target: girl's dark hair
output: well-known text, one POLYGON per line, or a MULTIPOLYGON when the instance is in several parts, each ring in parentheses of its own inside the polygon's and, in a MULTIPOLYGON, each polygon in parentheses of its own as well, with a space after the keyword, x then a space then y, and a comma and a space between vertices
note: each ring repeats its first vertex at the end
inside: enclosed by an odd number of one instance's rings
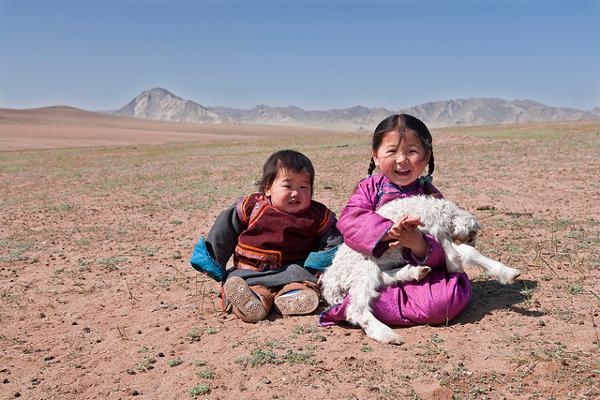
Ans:
MULTIPOLYGON (((376 151, 379 147, 386 133, 394 131, 398 132, 402 135, 409 129, 416 132, 425 150, 429 152, 430 155, 428 165, 428 175, 432 174, 435 168, 432 144, 432 138, 431 134, 426 126, 422 121, 415 117, 407 114, 396 114, 385 119, 379 123, 374 132, 372 140, 372 150, 376 151)), ((372 157, 370 163, 368 170, 368 175, 371 175, 375 167, 375 163, 372 157)))
POLYGON ((285 169, 296 172, 296 173, 303 172, 309 175, 312 195, 315 173, 314 168, 310 159, 301 153, 293 150, 282 150, 274 153, 267 159, 263 166, 262 176, 258 182, 259 193, 264 194, 268 188, 272 185, 280 169, 285 169))

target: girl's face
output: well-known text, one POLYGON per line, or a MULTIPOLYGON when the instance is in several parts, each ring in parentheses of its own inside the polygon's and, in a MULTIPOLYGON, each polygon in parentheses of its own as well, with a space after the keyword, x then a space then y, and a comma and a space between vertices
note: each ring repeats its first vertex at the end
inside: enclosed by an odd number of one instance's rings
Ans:
POLYGON ((423 172, 428 165, 430 153, 425 149, 415 131, 407 129, 403 135, 396 131, 387 132, 384 136, 379 148, 373 151, 373 158, 376 165, 385 176, 393 183, 399 186, 406 186, 414 182, 423 172))
POLYGON ((310 207, 312 194, 309 174, 302 172, 296 172, 281 168, 277 172, 277 174, 271 186, 265 191, 265 195, 270 197, 271 203, 275 208, 281 211, 293 214, 306 210, 310 207))

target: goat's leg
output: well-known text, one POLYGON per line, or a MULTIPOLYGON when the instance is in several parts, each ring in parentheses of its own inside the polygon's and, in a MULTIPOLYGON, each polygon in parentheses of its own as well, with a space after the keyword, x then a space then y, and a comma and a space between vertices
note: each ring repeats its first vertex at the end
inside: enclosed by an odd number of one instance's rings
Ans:
POLYGON ((445 259, 446 263, 446 268, 448 272, 464 272, 464 267, 460 252, 456 248, 448 232, 444 229, 437 225, 434 225, 427 230, 434 236, 438 239, 444 250, 445 259))
POLYGON ((448 272, 464 272, 464 262, 465 260, 461 257, 461 253, 456 249, 454 244, 449 238, 443 237, 440 243, 444 249, 445 255, 446 264, 446 268, 448 272))
POLYGON ((400 268, 396 268, 391 270, 382 271, 381 279, 384 286, 388 286, 399 282, 418 281, 426 277, 431 270, 431 268, 427 266, 414 266, 409 264, 400 268))
POLYGON ((474 265, 482 267, 488 275, 503 284, 509 284, 514 282, 514 279, 520 275, 520 271, 517 269, 511 268, 500 262, 489 258, 481 254, 478 250, 471 246, 464 244, 457 245, 453 244, 459 253, 463 261, 466 265, 474 265))
POLYGON ((346 320, 361 327, 369 337, 383 343, 401 344, 403 342, 402 337, 380 321, 373 315, 370 306, 370 302, 380 294, 377 291, 380 284, 379 278, 380 274, 379 268, 372 262, 371 265, 360 265, 363 267, 373 269, 370 273, 358 282, 354 282, 353 286, 349 290, 350 297, 350 302, 346 311, 346 320))

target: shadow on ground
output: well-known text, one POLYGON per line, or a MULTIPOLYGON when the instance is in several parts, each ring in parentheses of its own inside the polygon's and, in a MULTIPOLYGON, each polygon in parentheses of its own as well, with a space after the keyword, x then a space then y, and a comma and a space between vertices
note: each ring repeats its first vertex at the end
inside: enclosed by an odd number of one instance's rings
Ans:
POLYGON ((470 303, 466 310, 453 321, 456 324, 465 324, 477 322, 495 310, 508 309, 527 317, 540 317, 546 314, 544 312, 531 310, 517 305, 529 300, 536 289, 538 285, 537 281, 525 280, 519 280, 512 284, 508 285, 504 285, 492 280, 485 281, 476 281, 472 283, 472 298, 470 303))

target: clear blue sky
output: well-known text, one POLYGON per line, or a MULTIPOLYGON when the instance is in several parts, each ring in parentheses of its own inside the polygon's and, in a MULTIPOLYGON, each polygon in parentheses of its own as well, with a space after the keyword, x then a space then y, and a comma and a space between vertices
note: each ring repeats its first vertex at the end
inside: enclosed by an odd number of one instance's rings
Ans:
POLYGON ((397 1, 369 0, 278 1, 90 0, 0 0, 0 107, 24 108, 63 104, 94 110, 120 108, 143 90, 159 86, 204 105, 249 108, 258 104, 295 105, 308 109, 342 108, 357 105, 403 108, 429 101, 471 97, 498 97, 506 99, 533 99, 549 105, 588 109, 600 105, 600 0, 504 0, 415 0, 397 1))

